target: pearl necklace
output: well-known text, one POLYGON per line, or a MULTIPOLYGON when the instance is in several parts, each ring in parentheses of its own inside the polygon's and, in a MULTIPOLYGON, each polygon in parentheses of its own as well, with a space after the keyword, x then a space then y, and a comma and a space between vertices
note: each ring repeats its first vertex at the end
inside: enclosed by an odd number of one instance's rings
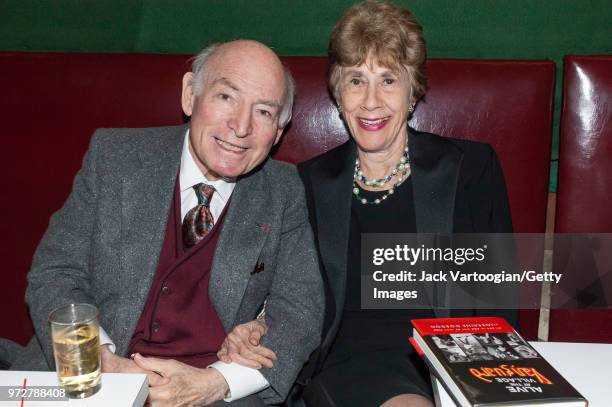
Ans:
POLYGON ((375 204, 377 205, 388 199, 389 196, 394 194, 394 190, 405 180, 410 169, 409 150, 407 145, 404 150, 404 154, 401 158, 399 163, 394 167, 390 174, 383 178, 369 180, 364 176, 360 166, 358 157, 355 162, 355 167, 353 181, 353 194, 358 201, 364 205, 371 204, 375 204), (367 199, 360 196, 360 189, 357 183, 358 180, 367 186, 382 187, 392 179, 392 178, 399 173, 397 180, 393 185, 383 196, 372 201, 368 201, 367 199))

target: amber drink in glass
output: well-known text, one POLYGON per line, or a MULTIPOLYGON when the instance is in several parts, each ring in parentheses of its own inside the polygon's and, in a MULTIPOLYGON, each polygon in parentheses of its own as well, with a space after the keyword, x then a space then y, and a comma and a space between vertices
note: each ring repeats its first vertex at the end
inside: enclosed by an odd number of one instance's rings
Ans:
POLYGON ((101 366, 99 336, 99 313, 95 306, 88 304, 71 304, 56 309, 50 313, 49 320, 55 361, 60 384, 64 387, 69 398, 79 399, 88 397, 96 393, 100 388, 101 383, 100 376, 101 366))

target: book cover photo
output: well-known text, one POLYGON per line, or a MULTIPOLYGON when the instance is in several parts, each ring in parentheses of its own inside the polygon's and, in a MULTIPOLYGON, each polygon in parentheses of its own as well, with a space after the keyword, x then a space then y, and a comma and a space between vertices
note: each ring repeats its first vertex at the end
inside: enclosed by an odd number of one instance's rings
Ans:
POLYGON ((461 406, 506 406, 552 405, 557 406, 588 406, 587 402, 569 382, 562 376, 502 318, 492 317, 421 319, 412 321, 414 328, 411 340, 416 349, 425 359, 433 373, 442 383, 456 403, 461 406))

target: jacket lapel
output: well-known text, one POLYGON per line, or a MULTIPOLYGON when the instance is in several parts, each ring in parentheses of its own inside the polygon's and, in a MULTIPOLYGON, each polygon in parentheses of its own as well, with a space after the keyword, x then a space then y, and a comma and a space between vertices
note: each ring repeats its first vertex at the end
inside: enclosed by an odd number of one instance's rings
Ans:
POLYGON ((409 129, 409 143, 415 208, 417 224, 417 232, 422 233, 453 233, 455 199, 460 166, 463 156, 462 152, 451 143, 438 136, 419 132, 409 129))
POLYGON ((357 154, 355 142, 351 139, 335 151, 333 156, 313 167, 311 178, 313 190, 317 223, 318 239, 318 245, 334 298, 336 313, 330 332, 334 332, 337 324, 339 323, 345 299, 346 274, 347 256, 352 196, 352 181, 354 164, 357 154))
MULTIPOLYGON (((127 317, 126 325, 128 329, 120 334, 131 335, 146 300, 158 263, 161 247, 165 234, 167 219, 179 167, 186 125, 166 130, 171 134, 161 135, 156 139, 157 143, 151 143, 147 150, 139 151, 140 169, 124 177, 122 185, 122 234, 121 255, 125 274, 131 277, 130 291, 134 296, 133 304, 134 310, 127 317)), ((116 342, 120 344, 129 344, 129 336, 116 342)))
MULTIPOLYGON (((427 133, 422 133, 409 129, 409 144, 417 230, 422 243, 429 247, 436 245, 433 236, 425 234, 448 234, 453 233, 455 200, 461 163, 464 155, 455 145, 440 137, 427 133)), ((434 311, 437 317, 450 317, 449 309, 443 307, 448 294, 446 285, 441 283, 425 285, 430 289, 423 293, 434 306, 434 311)))
POLYGON ((211 300, 224 327, 228 333, 234 325, 235 319, 251 274, 255 267, 269 232, 257 226, 272 224, 271 217, 275 214, 270 214, 267 202, 269 191, 261 169, 241 179, 236 184, 223 225, 215 253, 212 266, 209 293, 211 300))

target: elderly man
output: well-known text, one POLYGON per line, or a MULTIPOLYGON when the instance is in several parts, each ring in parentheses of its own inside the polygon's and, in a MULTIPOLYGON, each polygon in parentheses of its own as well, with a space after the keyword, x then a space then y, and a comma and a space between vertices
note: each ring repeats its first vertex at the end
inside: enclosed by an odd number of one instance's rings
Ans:
POLYGON ((13 368, 42 369, 54 366, 46 317, 53 308, 70 303, 93 303, 100 309, 103 371, 147 371, 151 380, 150 401, 153 406, 195 405, 208 404, 223 399, 245 405, 283 402, 300 368, 319 341, 323 301, 323 290, 306 209, 303 188, 293 166, 267 158, 271 147, 277 143, 291 116, 294 89, 291 77, 272 50, 255 41, 242 40, 208 47, 195 58, 192 71, 183 76, 182 109, 191 119, 188 126, 142 129, 111 129, 97 130, 66 204, 53 217, 34 258, 26 296, 37 333, 13 368), (273 367, 259 370, 218 361, 215 355, 228 331, 255 318, 264 310, 268 330, 261 344, 275 352, 277 359, 273 367))

